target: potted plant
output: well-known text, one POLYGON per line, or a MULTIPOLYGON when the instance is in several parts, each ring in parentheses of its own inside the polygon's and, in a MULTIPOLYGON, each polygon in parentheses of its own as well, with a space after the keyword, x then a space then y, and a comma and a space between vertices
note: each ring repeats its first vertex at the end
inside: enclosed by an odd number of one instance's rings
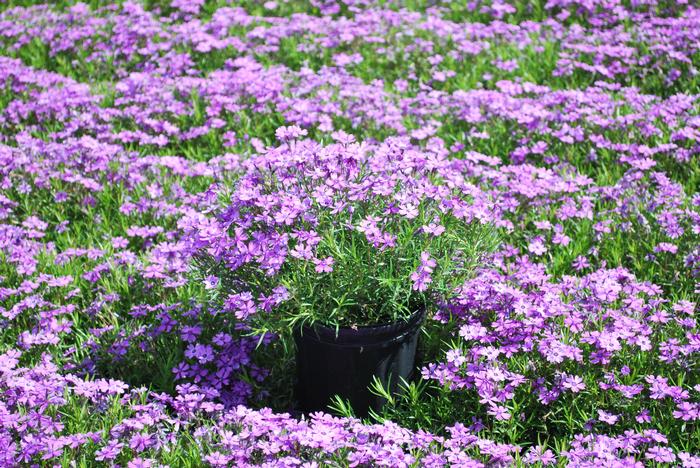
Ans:
POLYGON ((374 376, 394 387, 401 378, 408 379, 413 371, 418 333, 425 316, 438 297, 445 298, 470 275, 483 253, 495 247, 495 231, 473 199, 482 192, 465 180, 462 161, 448 160, 445 149, 437 143, 433 149, 417 150, 407 138, 391 138, 380 144, 356 143, 352 137, 342 132, 333 133, 335 143, 325 146, 310 140, 295 140, 304 131, 289 126, 277 131, 284 143, 244 161, 242 174, 230 191, 224 191, 224 205, 215 218, 199 214, 189 228, 193 245, 199 252, 199 266, 204 275, 217 278, 224 309, 246 323, 252 333, 294 335, 297 350, 298 396, 304 411, 325 409, 331 397, 337 394, 350 401, 358 415, 377 405, 367 388, 374 376))

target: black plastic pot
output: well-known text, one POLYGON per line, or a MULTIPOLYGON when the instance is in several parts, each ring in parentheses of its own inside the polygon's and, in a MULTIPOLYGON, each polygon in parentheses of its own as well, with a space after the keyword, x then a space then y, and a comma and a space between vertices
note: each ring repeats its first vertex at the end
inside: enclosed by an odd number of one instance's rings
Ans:
POLYGON ((327 410, 333 396, 337 395, 349 400, 358 416, 365 416, 370 408, 377 410, 383 405, 382 398, 372 394, 368 389, 375 375, 385 386, 389 383, 392 393, 396 391, 401 378, 410 380, 414 371, 417 346, 420 328, 425 317, 425 311, 418 311, 406 321, 386 325, 365 327, 336 329, 319 325, 297 328, 294 333, 297 349, 297 397, 302 411, 307 412, 327 410))

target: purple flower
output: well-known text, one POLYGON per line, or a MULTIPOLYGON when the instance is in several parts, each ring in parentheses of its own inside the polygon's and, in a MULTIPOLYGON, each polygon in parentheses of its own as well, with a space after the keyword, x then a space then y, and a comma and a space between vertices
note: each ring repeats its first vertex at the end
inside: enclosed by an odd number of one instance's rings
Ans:
POLYGON ((142 452, 147 449, 153 445, 153 436, 149 434, 135 433, 131 438, 129 443, 129 447, 133 450, 137 452, 142 452))
POLYGON ((511 419, 511 415, 507 408, 495 404, 491 404, 489 407, 488 414, 492 415, 497 420, 501 420, 503 421, 511 419))
POLYGON ((432 282, 431 274, 434 268, 437 264, 434 260, 430 258, 430 254, 424 251, 421 255, 421 262, 417 270, 411 274, 410 278, 413 282, 413 289, 419 291, 425 291, 430 283, 432 282))
POLYGON ((431 235, 436 237, 440 235, 444 232, 445 232, 445 227, 441 225, 434 223, 430 223, 430 224, 422 227, 423 232, 424 232, 431 235))
POLYGON ((653 446, 646 450, 645 456, 647 459, 661 463, 671 463, 675 461, 676 457, 674 453, 670 448, 658 446, 653 446))
POLYGON ((619 419, 619 416, 599 409, 598 412, 598 417, 599 421, 603 422, 610 425, 615 425, 619 419))
POLYGON ((296 125, 291 125, 293 126, 280 127, 275 131, 275 135, 279 141, 283 141, 282 142, 296 139, 303 136, 307 135, 308 132, 296 125))
POLYGON ((586 257, 584 256, 578 256, 575 260, 572 265, 577 271, 580 271, 589 267, 590 265, 586 257))
POLYGON ((212 275, 205 277, 204 282, 205 288, 209 290, 212 290, 217 288, 219 284, 219 278, 215 276, 212 275))
POLYGON ((578 376, 566 376, 562 378, 562 387, 569 389, 573 393, 579 393, 585 389, 585 385, 582 378, 578 376))
POLYGON ((329 273, 333 271, 333 267, 334 261, 333 257, 327 257, 323 259, 318 259, 314 258, 313 260, 315 265, 315 271, 318 273, 329 273))
POLYGON ((124 444, 114 440, 107 442, 107 445, 98 450, 97 450, 95 459, 98 461, 102 461, 113 460, 118 456, 124 446, 124 444))
POLYGON ((544 239, 538 236, 533 239, 528 245, 528 251, 532 252, 535 256, 540 256, 547 252, 547 248, 544 244, 544 239))

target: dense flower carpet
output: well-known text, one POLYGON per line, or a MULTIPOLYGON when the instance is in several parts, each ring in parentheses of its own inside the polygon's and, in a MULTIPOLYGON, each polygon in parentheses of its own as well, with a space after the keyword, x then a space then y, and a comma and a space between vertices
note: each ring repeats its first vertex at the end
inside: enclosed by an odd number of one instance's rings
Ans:
MULTIPOLYGON (((249 465, 311 467, 675 466, 700 467, 700 333, 697 322, 700 268, 700 8, 693 1, 639 0, 220 0, 60 1, 8 0, 0 3, 0 466, 243 467, 249 465), (498 241, 481 255, 471 274, 430 310, 422 332, 420 374, 377 413, 362 419, 343 406, 303 415, 295 406, 293 354, 286 337, 252 326, 256 317, 272 313, 295 293, 281 286, 266 295, 225 292, 218 277, 197 269, 198 252, 207 251, 233 271, 251 265, 272 277, 288 260, 304 266, 304 278, 346 272, 339 259, 313 250, 321 240, 311 229, 283 235, 276 227, 308 223, 312 205, 345 214, 342 200, 391 200, 386 216, 412 220, 428 201, 469 225, 489 229, 498 241), (279 190, 264 191, 268 180, 278 179, 279 190)), ((381 252, 397 243, 386 218, 368 216, 350 227, 381 252)), ((436 260, 426 253, 406 274, 406 284, 418 293, 432 286, 436 260)), ((418 235, 446 240, 458 230, 429 218, 418 235)))

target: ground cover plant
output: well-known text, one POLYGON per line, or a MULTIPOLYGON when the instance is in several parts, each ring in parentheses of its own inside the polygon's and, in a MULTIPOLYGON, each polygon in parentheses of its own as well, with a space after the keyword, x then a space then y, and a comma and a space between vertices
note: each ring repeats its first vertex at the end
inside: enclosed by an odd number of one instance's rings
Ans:
POLYGON ((223 0, 61 1, 8 0, 0 4, 0 462, 4 466, 688 466, 700 466, 700 334, 696 317, 700 286, 700 7, 693 1, 633 0, 486 0, 464 1, 323 0, 229 1, 223 0), (420 375, 378 412, 360 420, 341 400, 326 412, 303 416, 295 409, 293 351, 283 330, 270 326, 269 317, 310 297, 324 306, 343 299, 307 288, 352 286, 354 260, 312 228, 345 229, 349 245, 400 246, 413 260, 362 280, 378 285, 374 306, 390 297, 399 308, 417 299, 431 305, 421 338, 420 375), (471 260, 457 281, 431 281, 447 261, 439 252, 462 239, 471 260), (235 271, 243 264, 252 274, 285 272, 289 288, 256 289, 251 274, 232 291, 220 269, 235 271), (365 194, 371 214, 355 218, 342 210, 365 194), (214 272, 201 267, 202 249, 219 261, 214 272), (401 229, 400 217, 416 220, 420 233, 401 229))

